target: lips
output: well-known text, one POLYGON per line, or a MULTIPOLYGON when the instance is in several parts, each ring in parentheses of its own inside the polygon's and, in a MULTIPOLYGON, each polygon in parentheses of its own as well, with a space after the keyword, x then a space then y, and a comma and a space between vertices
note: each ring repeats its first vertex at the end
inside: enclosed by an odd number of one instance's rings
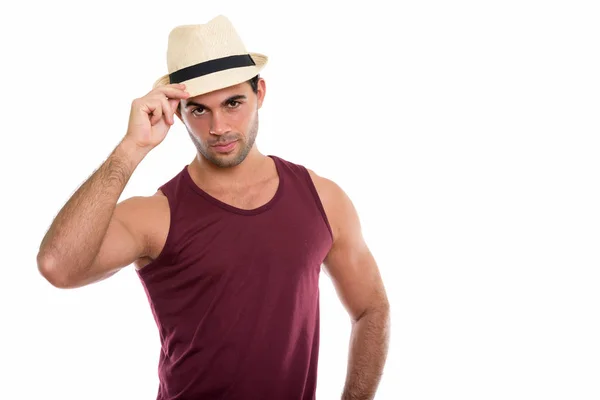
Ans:
POLYGON ((235 146, 237 142, 238 141, 231 141, 233 142, 221 143, 214 145, 210 146, 215 149, 217 152, 224 153, 231 151, 235 146))
POLYGON ((230 144, 235 142, 236 141, 232 141, 228 142, 218 143, 211 145, 214 147, 224 147, 230 144))

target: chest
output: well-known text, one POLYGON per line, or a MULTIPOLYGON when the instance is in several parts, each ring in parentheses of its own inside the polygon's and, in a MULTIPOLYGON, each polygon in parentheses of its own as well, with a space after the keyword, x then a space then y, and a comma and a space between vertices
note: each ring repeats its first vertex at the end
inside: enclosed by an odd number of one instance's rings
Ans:
POLYGON ((269 202, 275 195, 277 191, 279 183, 279 178, 274 177, 250 186, 235 186, 223 188, 211 188, 205 189, 205 192, 217 200, 230 206, 245 210, 250 210, 258 208, 269 202))
POLYGON ((330 236, 319 212, 313 207, 288 207, 281 198, 273 207, 256 215, 242 215, 218 212, 214 214, 205 213, 197 218, 189 218, 174 228, 175 240, 171 241, 175 264, 169 267, 177 278, 183 282, 204 281, 212 282, 231 279, 245 281, 251 280, 268 281, 278 285, 292 285, 309 277, 315 277, 331 245, 330 236))

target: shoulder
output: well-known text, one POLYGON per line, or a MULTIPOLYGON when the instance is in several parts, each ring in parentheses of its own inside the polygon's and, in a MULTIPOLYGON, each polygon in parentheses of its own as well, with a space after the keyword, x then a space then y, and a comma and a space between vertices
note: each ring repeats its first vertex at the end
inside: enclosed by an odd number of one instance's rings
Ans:
POLYGON ((315 187, 322 201, 332 202, 334 203, 340 200, 339 198, 345 194, 339 185, 332 180, 325 177, 319 175, 314 171, 312 169, 306 168, 315 187))
POLYGON ((305 175, 307 172, 316 190, 318 197, 321 202, 334 237, 334 241, 341 236, 342 232, 352 231, 360 228, 357 212, 351 200, 347 194, 338 183, 331 179, 317 174, 313 169, 309 168, 303 164, 298 164, 280 157, 276 157, 281 161, 289 168, 305 175))
POLYGON ((306 177, 306 172, 308 172, 313 183, 316 187, 319 195, 323 194, 320 191, 329 193, 329 191, 334 190, 337 185, 332 181, 324 177, 320 176, 314 171, 302 163, 290 160, 281 156, 271 155, 270 156, 274 161, 278 161, 278 164, 286 169, 286 171, 290 171, 294 173, 299 176, 306 177))
POLYGON ((170 207, 167 197, 159 190, 155 194, 147 196, 137 196, 131 197, 117 204, 114 214, 114 218, 118 220, 134 236, 142 242, 150 255, 156 252, 157 247, 160 248, 168 232, 170 221, 170 207))
POLYGON ((306 168, 316 189, 333 232, 334 240, 339 237, 341 231, 347 229, 348 224, 353 224, 357 219, 356 210, 350 198, 340 185, 328 178, 319 175, 313 170, 306 168))
POLYGON ((115 217, 122 222, 141 222, 143 220, 163 212, 169 208, 167 197, 159 190, 155 194, 148 196, 134 196, 126 199, 118 203, 115 209, 115 217))

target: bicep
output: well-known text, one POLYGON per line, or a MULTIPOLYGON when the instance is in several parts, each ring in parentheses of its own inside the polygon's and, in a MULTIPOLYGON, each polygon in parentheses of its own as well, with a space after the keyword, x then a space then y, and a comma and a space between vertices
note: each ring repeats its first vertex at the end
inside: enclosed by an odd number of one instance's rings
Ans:
POLYGON ((324 263, 325 270, 332 280, 334 286, 339 297, 353 320, 357 320, 370 308, 376 308, 386 302, 383 285, 376 262, 372 254, 364 242, 358 243, 356 247, 351 247, 341 241, 334 244, 324 263))
POLYGON ((327 189, 328 193, 324 195, 326 211, 332 227, 334 238, 332 246, 324 262, 325 271, 330 277, 340 299, 353 320, 357 320, 369 309, 387 306, 387 298, 378 266, 363 236, 359 217, 353 203, 342 189, 334 183, 330 182, 327 189))
POLYGON ((130 265, 145 254, 147 250, 143 221, 143 213, 146 208, 143 203, 147 202, 147 198, 134 197, 119 203, 116 207, 99 250, 81 285, 87 284, 105 279, 113 275, 121 269, 130 265))

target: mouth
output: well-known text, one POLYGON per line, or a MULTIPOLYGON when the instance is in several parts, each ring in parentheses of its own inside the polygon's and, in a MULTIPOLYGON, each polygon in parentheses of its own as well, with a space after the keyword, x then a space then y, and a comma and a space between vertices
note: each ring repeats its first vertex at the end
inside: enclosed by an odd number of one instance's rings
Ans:
POLYGON ((237 141, 238 140, 226 143, 220 143, 216 145, 211 146, 216 152, 221 153, 226 153, 232 151, 235 147, 237 143, 237 141))

